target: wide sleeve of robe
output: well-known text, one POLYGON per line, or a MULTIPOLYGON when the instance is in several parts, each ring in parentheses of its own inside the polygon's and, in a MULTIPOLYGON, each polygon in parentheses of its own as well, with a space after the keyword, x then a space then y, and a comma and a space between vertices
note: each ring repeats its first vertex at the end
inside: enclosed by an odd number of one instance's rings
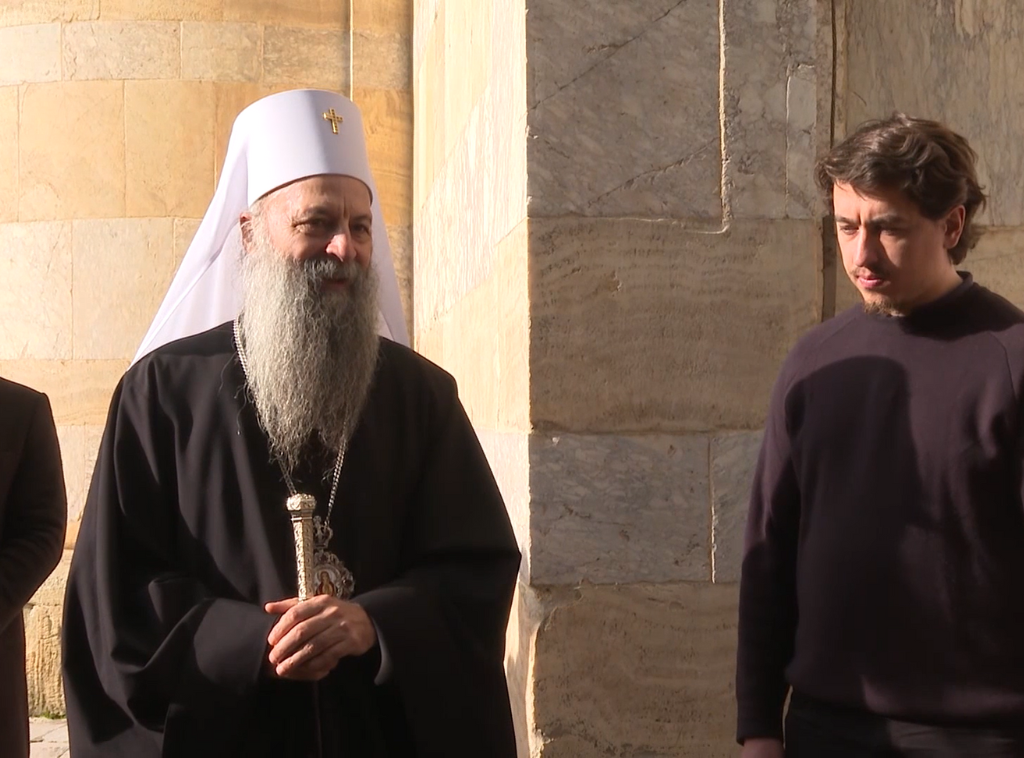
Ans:
POLYGON ((516 745, 503 664, 505 632, 521 558, 505 507, 480 444, 458 398, 455 382, 447 374, 430 403, 432 420, 425 428, 422 445, 427 450, 403 534, 402 553, 406 568, 397 579, 354 598, 376 622, 391 659, 393 683, 397 686, 417 747, 417 756, 487 756, 491 758, 515 758, 516 745))
POLYGON ((79 758, 126 756, 217 755, 215 723, 228 723, 242 711, 260 676, 267 636, 275 620, 256 604, 228 597, 217 597, 176 563, 176 543, 184 536, 177 506, 176 450, 159 448, 176 437, 167 428, 172 422, 149 394, 148 384, 135 373, 135 381, 122 380, 113 397, 68 580, 63 631, 63 668, 72 754, 79 758))

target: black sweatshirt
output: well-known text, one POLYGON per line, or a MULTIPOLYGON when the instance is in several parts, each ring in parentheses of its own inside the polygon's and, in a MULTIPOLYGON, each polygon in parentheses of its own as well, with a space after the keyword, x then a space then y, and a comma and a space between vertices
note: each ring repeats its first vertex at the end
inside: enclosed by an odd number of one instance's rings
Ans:
POLYGON ((803 695, 891 718, 942 725, 1024 722, 1024 510, 1022 506, 1022 386, 1024 382, 1024 312, 966 277, 953 292, 903 318, 867 314, 858 306, 809 332, 787 358, 774 389, 752 493, 741 579, 737 683, 738 738, 781 737, 783 704, 789 687, 803 695))

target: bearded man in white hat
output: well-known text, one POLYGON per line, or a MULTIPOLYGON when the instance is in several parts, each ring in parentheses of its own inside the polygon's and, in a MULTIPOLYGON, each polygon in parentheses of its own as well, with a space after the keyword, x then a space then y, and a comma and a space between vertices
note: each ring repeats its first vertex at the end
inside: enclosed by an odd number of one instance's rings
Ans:
POLYGON ((137 357, 114 394, 68 581, 63 631, 64 673, 71 752, 75 757, 242 756, 304 757, 515 756, 515 742, 503 666, 504 638, 520 557, 501 497, 450 376, 409 349, 384 227, 367 159, 360 113, 351 102, 331 92, 300 90, 273 95, 250 106, 236 120, 217 192, 137 357))

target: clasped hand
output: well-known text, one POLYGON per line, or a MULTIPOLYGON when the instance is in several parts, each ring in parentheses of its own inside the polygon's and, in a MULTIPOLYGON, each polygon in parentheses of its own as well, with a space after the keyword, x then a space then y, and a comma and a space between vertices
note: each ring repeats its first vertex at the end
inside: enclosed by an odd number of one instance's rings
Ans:
POLYGON ((281 678, 305 681, 318 681, 328 675, 343 657, 364 655, 377 643, 375 627, 362 606, 327 595, 319 595, 304 601, 292 598, 265 604, 265 610, 271 614, 282 614, 268 636, 269 646, 268 664, 272 673, 281 678))

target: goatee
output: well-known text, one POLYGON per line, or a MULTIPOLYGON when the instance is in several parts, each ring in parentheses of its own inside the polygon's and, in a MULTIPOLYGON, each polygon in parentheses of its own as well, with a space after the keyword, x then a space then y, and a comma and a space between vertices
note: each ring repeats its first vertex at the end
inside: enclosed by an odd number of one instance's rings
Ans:
POLYGON ((243 258, 243 307, 239 326, 247 362, 248 385, 262 426, 268 436, 272 452, 287 472, 292 473, 316 437, 330 450, 340 452, 355 429, 373 379, 379 350, 376 270, 371 265, 364 269, 352 260, 344 262, 326 255, 295 263, 273 248, 262 219, 255 217, 251 250, 243 258), (343 279, 347 282, 342 289, 324 285, 327 281, 343 279))

